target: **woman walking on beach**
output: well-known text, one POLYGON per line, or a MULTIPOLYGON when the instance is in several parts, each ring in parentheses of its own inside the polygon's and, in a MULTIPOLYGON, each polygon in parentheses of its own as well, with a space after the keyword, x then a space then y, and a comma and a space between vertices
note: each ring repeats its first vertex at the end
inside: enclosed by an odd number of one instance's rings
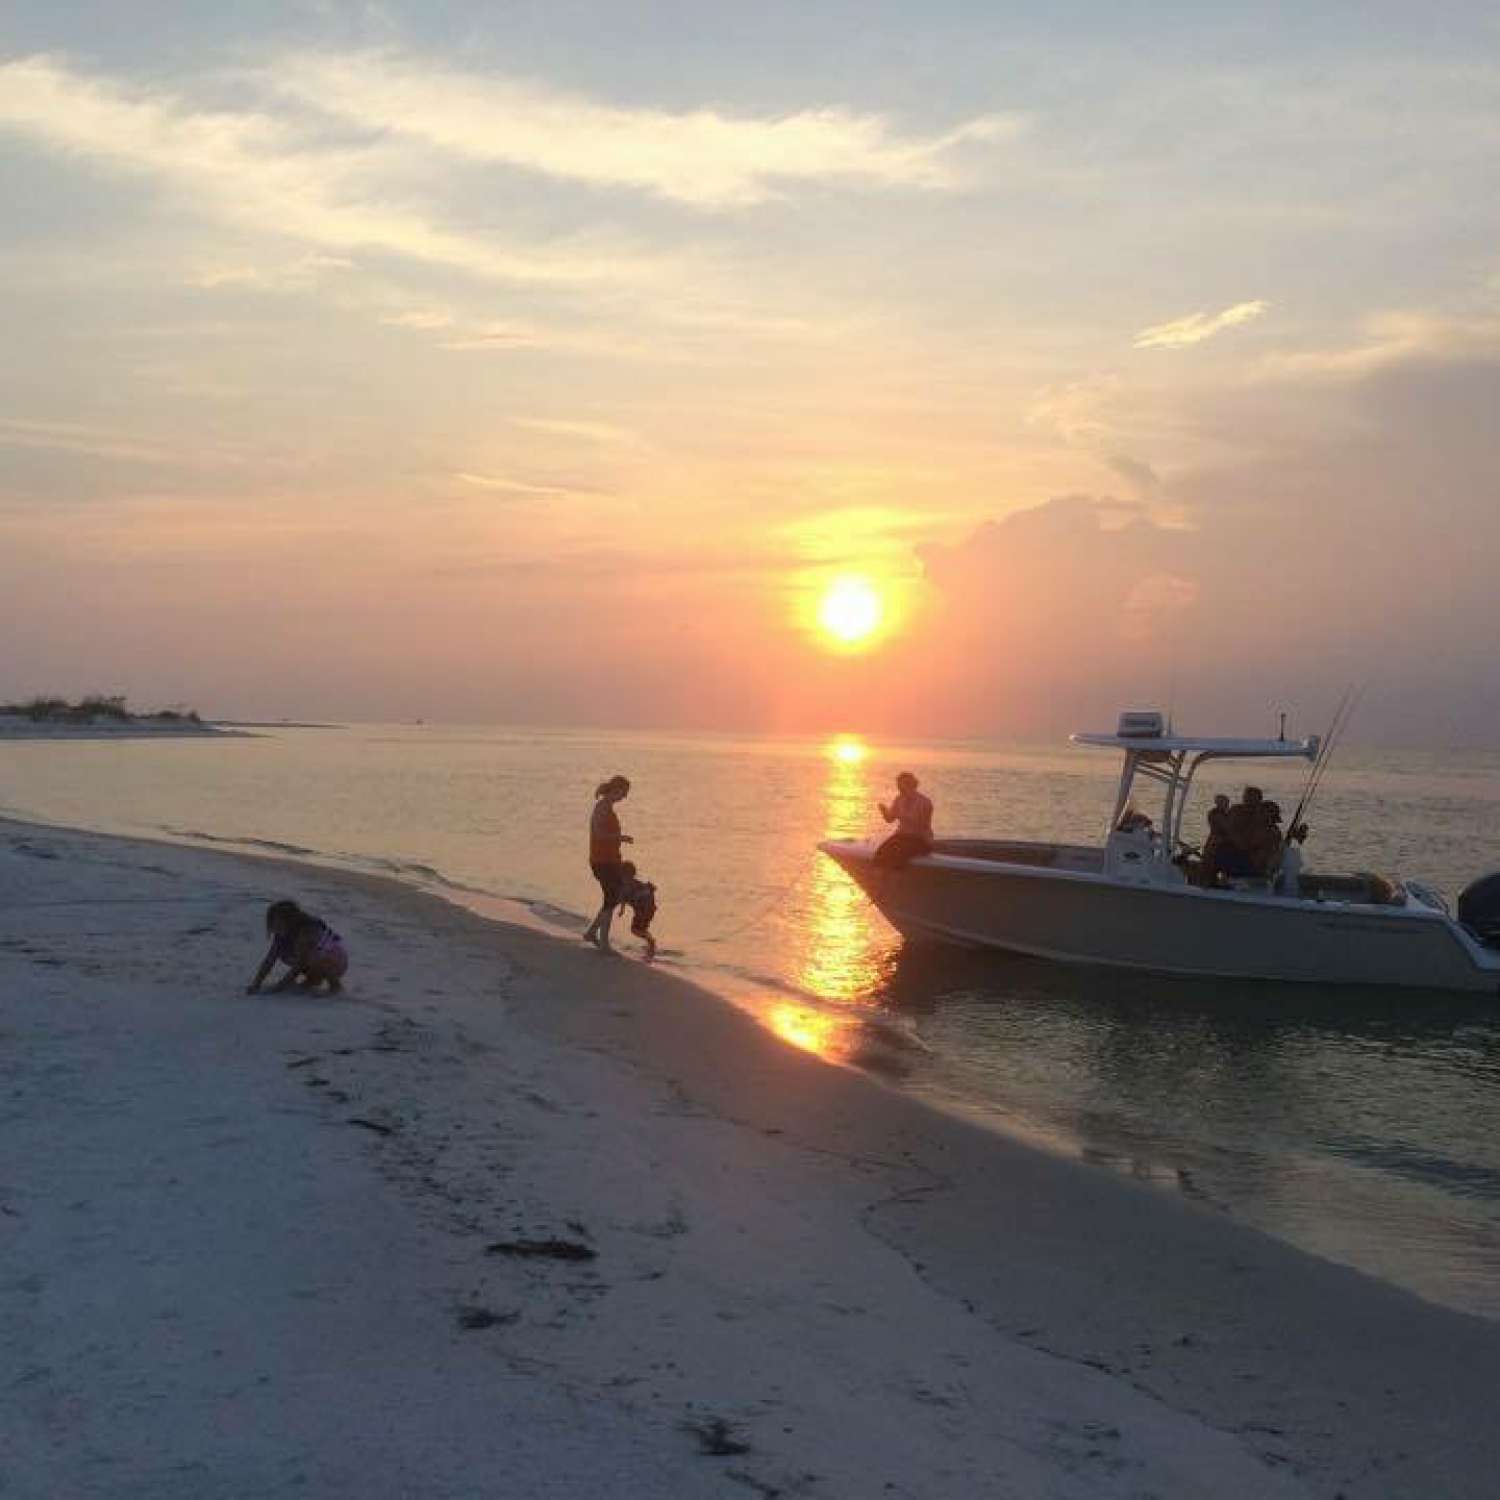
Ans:
POLYGON ((602 951, 612 951, 609 939, 611 922, 624 882, 621 846, 633 840, 623 833, 614 806, 628 795, 631 783, 623 775, 616 775, 596 788, 596 799, 590 820, 589 855, 591 871, 600 885, 603 899, 599 910, 584 934, 584 940, 593 943, 602 951))

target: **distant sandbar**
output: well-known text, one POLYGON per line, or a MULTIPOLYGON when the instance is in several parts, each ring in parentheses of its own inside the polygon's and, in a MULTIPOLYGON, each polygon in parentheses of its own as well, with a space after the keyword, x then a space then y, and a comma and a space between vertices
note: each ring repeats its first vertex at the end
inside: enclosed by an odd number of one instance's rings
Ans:
POLYGON ((192 719, 182 718, 170 720, 139 717, 121 720, 107 719, 73 721, 57 720, 36 720, 23 715, 0 714, 0 740, 82 740, 177 737, 244 737, 243 731, 192 719))

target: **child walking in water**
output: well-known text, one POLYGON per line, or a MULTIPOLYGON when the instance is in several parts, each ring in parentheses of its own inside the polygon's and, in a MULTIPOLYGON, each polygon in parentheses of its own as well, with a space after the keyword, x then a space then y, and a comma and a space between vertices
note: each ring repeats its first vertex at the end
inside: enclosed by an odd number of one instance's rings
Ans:
POLYGON ((302 988, 310 992, 326 981, 330 995, 342 990, 341 980, 348 968, 348 955, 341 938, 326 922, 302 910, 294 901, 282 900, 271 904, 266 910, 265 925, 271 942, 264 959, 247 989, 247 993, 256 993, 279 961, 287 966, 287 972, 273 988, 277 992, 289 990, 300 980, 302 988))
POLYGON ((645 945, 645 962, 654 961, 657 945, 649 929, 657 909, 655 885, 638 879, 635 863, 625 860, 621 865, 622 879, 619 900, 621 913, 628 907, 632 912, 631 933, 641 938, 645 945))

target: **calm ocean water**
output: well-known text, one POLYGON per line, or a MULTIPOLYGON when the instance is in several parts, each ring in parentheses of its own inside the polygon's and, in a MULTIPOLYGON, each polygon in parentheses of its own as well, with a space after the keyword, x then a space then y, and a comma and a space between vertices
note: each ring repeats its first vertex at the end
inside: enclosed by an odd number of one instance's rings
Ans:
MULTIPOLYGON (((643 875, 659 883, 664 961, 747 1006, 788 1042, 871 1071, 1015 1134, 1196 1197, 1270 1233, 1464 1309, 1500 1318, 1500 1000, 1194 982, 1075 970, 1000 956, 905 948, 846 878, 813 850, 820 837, 872 832, 895 770, 914 768, 937 803, 939 833, 1097 840, 1118 768, 1108 753, 986 745, 897 745, 479 728, 366 726, 266 731, 253 738, 104 742, 0 742, 0 812, 43 821, 291 854, 401 877, 486 909, 487 897, 521 900, 542 920, 564 928, 594 907, 584 834, 595 783, 621 770, 635 785, 620 811, 643 875)), ((1399 871, 1453 893, 1476 873, 1500 866, 1500 753, 1378 754, 1349 751, 1336 762, 1314 811, 1309 865, 1399 871)), ((1301 780, 1295 772, 1256 768, 1256 778, 1289 805, 1301 780)), ((259 948, 253 920, 246 929, 247 966, 259 948)), ((1207 781, 1201 794, 1237 786, 1207 781)))

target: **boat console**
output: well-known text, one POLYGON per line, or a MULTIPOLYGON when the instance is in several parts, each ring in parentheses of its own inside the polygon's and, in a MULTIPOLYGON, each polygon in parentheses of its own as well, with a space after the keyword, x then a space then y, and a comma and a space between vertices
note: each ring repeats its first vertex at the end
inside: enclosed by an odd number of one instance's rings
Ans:
POLYGON ((1160 836, 1151 826, 1137 826, 1118 828, 1109 833, 1105 842, 1104 873, 1114 878, 1135 883, 1162 885, 1184 885, 1187 877, 1183 868, 1166 857, 1160 836))

